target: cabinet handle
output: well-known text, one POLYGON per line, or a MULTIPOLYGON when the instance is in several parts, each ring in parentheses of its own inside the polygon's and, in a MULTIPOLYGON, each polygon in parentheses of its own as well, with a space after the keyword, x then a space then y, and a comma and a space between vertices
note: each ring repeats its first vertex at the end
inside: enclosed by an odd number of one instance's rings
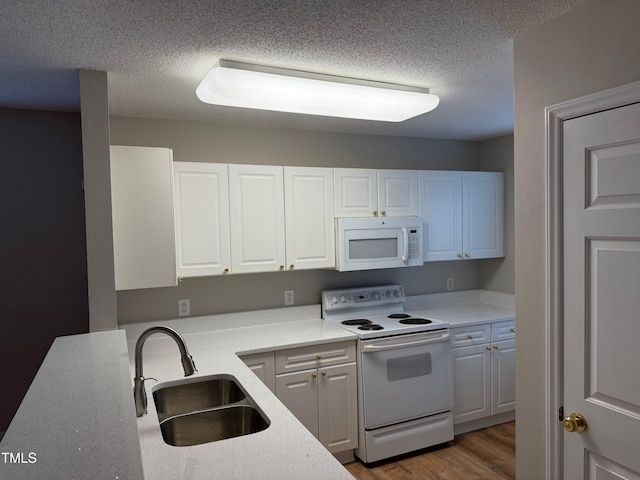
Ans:
POLYGON ((279 270, 282 270, 280 271, 284 270, 284 265, 280 265, 279 268, 279 270))
POLYGON ((294 264, 290 264, 289 267, 289 269, 294 269, 294 264))
POLYGON ((473 336, 471 335, 467 335, 467 339, 473 339, 473 336))
POLYGON ((461 253, 457 255, 459 259, 460 257, 461 259, 464 258, 464 255, 461 253))
POLYGON ((493 349, 497 350, 498 349, 499 349, 498 345, 493 345, 493 349))
POLYGON ((516 327, 512 328, 509 330, 513 333, 516 333, 516 328, 514 328, 516 327))
POLYGON ((487 346, 485 347, 487 351, 488 349, 490 351, 491 350, 491 346, 487 346))
POLYGON ((229 268, 224 268, 223 273, 229 273, 229 268))
POLYGON ((386 214, 386 211, 384 210, 383 210, 379 213, 383 216, 387 215, 386 214))
POLYGON ((377 210, 373 210, 372 213, 373 216, 378 216, 378 214, 377 210))
POLYGON ((321 374, 323 377, 326 377, 327 374, 326 371, 322 371, 321 374))
POLYGON ((178 276, 177 281, 178 279, 178 283, 182 283, 183 279, 183 278, 182 276, 178 276))
POLYGON ((311 376, 312 379, 316 379, 317 378, 317 374, 316 373, 312 373, 311 376))
POLYGON ((317 360, 319 360, 323 357, 319 354, 317 354, 316 357, 317 360))
POLYGON ((468 253, 466 253, 463 255, 467 258, 471 257, 472 256, 468 253))

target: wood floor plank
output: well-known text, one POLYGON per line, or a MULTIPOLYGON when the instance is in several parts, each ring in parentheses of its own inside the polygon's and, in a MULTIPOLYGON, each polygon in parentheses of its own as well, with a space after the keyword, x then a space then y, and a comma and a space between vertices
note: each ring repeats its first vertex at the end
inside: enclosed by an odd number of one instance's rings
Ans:
POLYGON ((352 462, 345 466, 356 479, 361 480, 510 480, 515 478, 515 422, 508 422, 504 424, 459 435, 446 447, 439 447, 423 450, 415 454, 399 457, 389 462, 381 463, 368 467, 360 462, 352 462))

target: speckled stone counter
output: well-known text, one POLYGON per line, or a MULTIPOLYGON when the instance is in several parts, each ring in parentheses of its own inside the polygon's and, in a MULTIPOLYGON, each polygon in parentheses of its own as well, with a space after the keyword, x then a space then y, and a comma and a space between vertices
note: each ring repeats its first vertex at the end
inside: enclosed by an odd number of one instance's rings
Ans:
POLYGON ((4 452, 0 461, 0 478, 4 480, 15 479, 124 479, 133 480, 142 479, 143 475, 134 408, 132 400, 129 360, 125 335, 123 331, 109 331, 90 334, 61 337, 55 339, 0 445, 0 451, 4 452))
MULTIPOLYGON (((355 339, 354 335, 343 329, 328 324, 319 318, 291 321, 291 312, 305 319, 303 312, 291 310, 283 312, 262 312, 258 314, 234 315, 171 320, 125 326, 128 336, 132 376, 134 364, 134 346, 139 334, 150 326, 161 325, 173 327, 182 334, 199 372, 188 379, 220 374, 231 375, 237 380, 268 418, 271 423, 266 430, 248 435, 190 447, 173 447, 163 441, 151 392, 165 382, 184 378, 175 341, 160 333, 148 337, 143 349, 144 376, 157 378, 158 382, 147 381, 148 415, 137 419, 137 423, 145 478, 156 480, 165 479, 274 479, 337 480, 354 478, 308 431, 238 357, 237 353, 255 353, 307 345, 355 339)), ((313 315, 319 315, 319 310, 313 309, 313 315)))

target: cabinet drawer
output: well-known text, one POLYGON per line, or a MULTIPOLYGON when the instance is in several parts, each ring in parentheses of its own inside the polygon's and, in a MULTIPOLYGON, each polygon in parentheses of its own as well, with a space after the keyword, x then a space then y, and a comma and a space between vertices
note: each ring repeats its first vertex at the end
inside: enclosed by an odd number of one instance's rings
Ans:
POLYGON ((451 347, 459 347, 479 344, 484 343, 489 343, 491 338, 491 324, 483 324, 481 325, 472 325, 464 327, 452 328, 451 331, 451 347))
POLYGON ((499 341, 513 339, 515 338, 516 331, 515 320, 510 320, 508 321, 500 322, 492 324, 491 337, 491 341, 499 341))
POLYGON ((344 363, 355 362, 355 341, 341 342, 294 348, 275 352, 276 374, 278 374, 344 363))

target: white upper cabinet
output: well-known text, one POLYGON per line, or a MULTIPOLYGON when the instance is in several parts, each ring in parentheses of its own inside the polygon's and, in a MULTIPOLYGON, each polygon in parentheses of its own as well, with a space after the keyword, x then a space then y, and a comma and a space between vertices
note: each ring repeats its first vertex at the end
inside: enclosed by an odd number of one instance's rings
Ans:
POLYGON ((334 172, 335 206, 335 217, 400 216, 414 216, 418 214, 418 203, 417 170, 384 170, 349 168, 336 168, 334 172))
POLYGON ((378 208, 377 203, 378 194, 377 189, 377 170, 373 169, 343 168, 336 168, 334 171, 335 217, 363 217, 376 216, 378 208))
POLYGON ((334 208, 333 181, 333 169, 329 168, 299 167, 284 167, 285 215, 287 269, 299 269, 330 268, 335 266, 335 241, 333 212, 334 208))
POLYGON ((424 260, 429 261, 488 258, 504 256, 503 177, 502 172, 420 171, 419 176, 420 213, 425 223, 424 260))
POLYGON ((116 290, 123 290, 172 286, 176 285, 175 238, 174 233, 174 211, 172 150, 165 148, 125 146, 111 146, 110 153, 112 212, 115 280, 116 290))
POLYGON ((418 215, 418 175, 416 170, 377 170, 378 190, 378 212, 379 216, 414 216, 418 215))
POLYGON ((285 235, 284 212, 283 166, 245 165, 229 164, 229 173, 230 222, 231 240, 231 269, 233 273, 276 271, 285 269, 285 235))
POLYGON ((193 162, 174 162, 176 222, 177 276, 186 277, 216 275, 229 272, 230 264, 229 200, 228 193, 228 168, 226 164, 220 164, 193 162))

